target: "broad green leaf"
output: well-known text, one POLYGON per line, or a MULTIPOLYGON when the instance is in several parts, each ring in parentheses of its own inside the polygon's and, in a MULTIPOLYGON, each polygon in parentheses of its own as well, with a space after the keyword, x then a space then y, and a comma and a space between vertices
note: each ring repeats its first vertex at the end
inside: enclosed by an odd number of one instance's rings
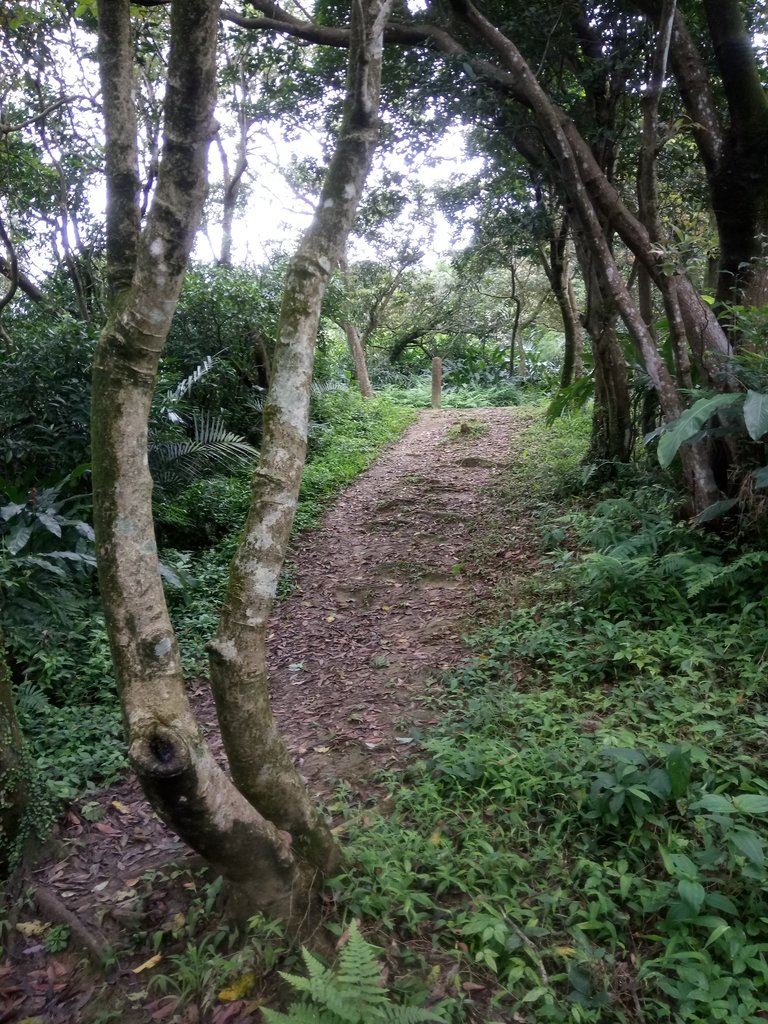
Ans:
POLYGON ((17 503, 11 503, 0 508, 0 519, 6 521, 20 514, 24 510, 25 506, 17 503))
POLYGON ((718 814, 732 814, 735 808, 732 801, 728 798, 720 794, 706 794, 697 801, 690 805, 690 810, 706 810, 718 814))
POLYGON ((621 763, 646 766, 648 762, 644 754, 641 752, 632 748, 606 747, 601 750, 602 755, 613 759, 621 763))
POLYGON ((91 542, 95 541, 95 534, 93 528, 87 523, 82 521, 78 521, 74 524, 77 532, 91 542))
POLYGON ((758 866, 763 866, 765 860, 762 842, 757 834, 750 829, 740 828, 731 830, 727 835, 727 838, 737 850, 745 856, 750 861, 758 866))
POLYGON ((754 470, 753 469, 752 476, 755 481, 755 486, 758 488, 763 488, 768 487, 768 466, 764 466, 754 470))
POLYGON ((691 757, 688 751, 677 748, 670 752, 666 761, 666 769, 670 780, 672 796, 678 798, 682 796, 687 792, 691 775, 691 757))
POLYGON ((719 892, 707 892, 705 900, 706 904, 714 909, 737 916, 739 911, 735 904, 730 898, 719 892))
POLYGON ((749 814, 760 815, 768 813, 768 796, 763 796, 755 794, 743 794, 733 798, 733 803, 736 809, 744 813, 749 814))
POLYGON ((758 441, 768 430, 768 394, 749 390, 745 399, 743 412, 746 429, 752 439, 758 441))
POLYGON ((681 879, 678 883, 678 892, 682 900, 692 908, 697 915, 704 902, 705 896, 705 891, 703 886, 698 882, 681 879))
POLYGON ((681 445, 692 438, 718 410, 742 400, 742 394, 723 394, 698 400, 692 407, 684 412, 678 419, 667 425, 667 429, 660 439, 657 451, 658 463, 665 469, 669 466, 681 445))
POLYGON ((634 795, 640 799, 646 802, 651 803, 651 797, 645 792, 641 789, 636 786, 628 786, 628 792, 634 795))
POLYGON ((738 497, 731 499, 725 499, 714 503, 710 505, 694 517, 693 522, 700 525, 701 524, 712 521, 720 517, 737 505, 739 501, 738 497))
POLYGON ((673 866, 675 875, 681 875, 686 878, 691 879, 695 879, 698 874, 698 870, 696 866, 686 854, 671 854, 669 858, 673 866))
POLYGON ((25 547, 31 536, 33 529, 29 526, 21 526, 14 530, 11 534, 7 542, 7 550, 12 555, 16 555, 25 547))
POLYGON ((724 922, 712 931, 706 943, 704 948, 707 948, 715 942, 731 929, 731 926, 724 922))
POLYGON ((46 513, 40 513, 37 517, 37 521, 49 532, 58 538, 61 538, 62 533, 60 524, 56 519, 56 518, 46 513))
POLYGON ((158 566, 159 572, 162 578, 166 580, 170 585, 178 589, 182 589, 183 585, 182 581, 178 575, 168 566, 161 562, 158 566))
POLYGON ((542 996, 546 995, 548 990, 542 986, 538 986, 528 991, 522 999, 522 1003, 531 1003, 539 1000, 542 996))

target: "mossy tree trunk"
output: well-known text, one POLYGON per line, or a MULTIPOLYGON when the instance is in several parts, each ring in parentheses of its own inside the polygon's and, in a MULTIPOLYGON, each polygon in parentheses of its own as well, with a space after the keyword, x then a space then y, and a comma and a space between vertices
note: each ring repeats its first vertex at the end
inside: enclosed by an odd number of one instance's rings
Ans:
POLYGON ((25 749, 14 706, 10 673, 5 656, 3 636, 0 632, 0 878, 4 878, 16 859, 19 842, 23 837, 24 823, 30 796, 30 763, 25 749))
POLYGON ((212 683, 233 780, 219 768, 205 742, 186 697, 178 647, 164 599, 152 518, 152 483, 147 464, 147 424, 160 357, 173 316, 205 197, 207 153, 213 128, 219 0, 187 0, 171 3, 171 34, 164 116, 163 150, 154 198, 145 225, 140 228, 130 0, 99 0, 99 46, 106 134, 108 276, 110 288, 108 318, 96 351, 93 379, 93 453, 94 509, 100 582, 133 767, 152 805, 167 824, 243 892, 240 904, 278 915, 296 927, 308 920, 317 882, 336 864, 336 849, 277 732, 267 697, 264 643, 268 619, 292 523, 304 457, 315 335, 325 286, 350 229, 376 143, 383 25, 389 7, 375 0, 353 4, 347 100, 337 148, 330 164, 316 216, 288 269, 265 422, 261 460, 254 475, 253 502, 243 543, 235 560, 219 633, 211 645, 212 683))

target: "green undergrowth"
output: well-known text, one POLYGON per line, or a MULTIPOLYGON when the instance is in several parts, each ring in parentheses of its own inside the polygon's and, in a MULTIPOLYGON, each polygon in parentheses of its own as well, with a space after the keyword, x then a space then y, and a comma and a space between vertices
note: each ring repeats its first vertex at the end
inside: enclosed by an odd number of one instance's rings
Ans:
MULTIPOLYGON (((441 407, 445 409, 460 409, 502 406, 517 406, 527 400, 515 384, 510 382, 482 386, 478 385, 446 386, 442 390, 441 407)), ((382 389, 380 393, 386 400, 399 405, 419 409, 430 408, 432 403, 432 387, 430 378, 425 378, 408 387, 387 387, 382 389)))
MULTIPOLYGON (((72 800, 115 781, 126 773, 121 722, 109 649, 100 608, 91 595, 85 594, 42 619, 31 614, 14 631, 10 653, 15 667, 17 703, 25 736, 54 797, 72 800)), ((238 475, 200 480, 158 506, 158 531, 167 579, 167 599, 178 635, 186 672, 193 676, 207 671, 205 643, 215 630, 219 606, 239 534, 245 520, 251 491, 247 472, 238 475), (170 547, 169 542, 184 543, 186 548, 170 547)), ((327 505, 337 491, 368 466, 385 445, 396 439, 413 419, 414 412, 381 400, 366 401, 350 391, 331 391, 314 398, 308 457, 295 524, 296 532, 318 524, 327 505)), ((295 568, 289 561, 281 579, 279 594, 289 593, 295 568)))
POLYGON ((421 737, 420 756, 403 772, 389 777, 388 814, 357 810, 342 793, 336 810, 347 816, 347 869, 332 883, 344 905, 380 937, 422 950, 423 973, 446 981, 445 1020, 701 1024, 763 1021, 768 987, 768 873, 765 860, 765 826, 768 821, 768 700, 765 681, 768 628, 765 553, 720 542, 681 523, 667 482, 636 469, 617 492, 575 498, 577 443, 563 456, 564 425, 553 436, 537 424, 528 431, 506 487, 511 506, 538 514, 551 552, 527 583, 525 598, 497 625, 471 638, 476 656, 430 695, 442 723, 421 737))
MULTIPOLYGON (((314 403, 307 464, 304 471, 294 523, 294 534, 320 525, 324 513, 333 497, 371 464, 384 447, 398 438, 415 417, 413 411, 380 399, 366 400, 351 391, 326 393, 314 403)), ((162 556, 183 581, 183 587, 168 587, 168 598, 186 669, 191 675, 207 671, 206 642, 216 628, 218 606, 225 589, 240 530, 245 520, 250 499, 250 487, 247 478, 238 477, 228 481, 199 482, 182 495, 176 504, 210 532, 213 520, 208 510, 219 502, 227 509, 228 530, 222 527, 216 542, 200 550, 165 550, 162 556), (198 504, 212 489, 217 496, 198 504)), ((290 558, 284 569, 278 588, 278 597, 287 597, 291 592, 296 569, 290 558)))

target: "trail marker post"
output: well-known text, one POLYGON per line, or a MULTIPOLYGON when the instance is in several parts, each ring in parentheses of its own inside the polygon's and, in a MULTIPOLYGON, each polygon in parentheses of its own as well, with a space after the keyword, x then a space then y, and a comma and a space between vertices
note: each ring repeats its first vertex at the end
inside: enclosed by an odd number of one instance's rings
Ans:
POLYGON ((441 405, 442 377, 442 361, 438 356, 432 359, 432 409, 439 409, 441 405))

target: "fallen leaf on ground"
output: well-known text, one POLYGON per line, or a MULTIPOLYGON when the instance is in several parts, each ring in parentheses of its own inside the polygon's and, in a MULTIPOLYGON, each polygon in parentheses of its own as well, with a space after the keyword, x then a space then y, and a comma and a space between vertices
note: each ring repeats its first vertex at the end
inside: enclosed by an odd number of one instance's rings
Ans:
POLYGON ((218 993, 218 999, 222 1002, 232 1002, 240 1000, 248 993, 253 986, 254 982, 254 976, 253 972, 247 972, 227 987, 218 993))
POLYGON ((162 959, 162 954, 156 954, 132 970, 135 975, 147 970, 154 968, 162 959))
POLYGON ((37 920, 26 922, 20 922, 16 924, 16 930, 26 937, 40 936, 46 932, 50 926, 49 922, 44 922, 37 920))

